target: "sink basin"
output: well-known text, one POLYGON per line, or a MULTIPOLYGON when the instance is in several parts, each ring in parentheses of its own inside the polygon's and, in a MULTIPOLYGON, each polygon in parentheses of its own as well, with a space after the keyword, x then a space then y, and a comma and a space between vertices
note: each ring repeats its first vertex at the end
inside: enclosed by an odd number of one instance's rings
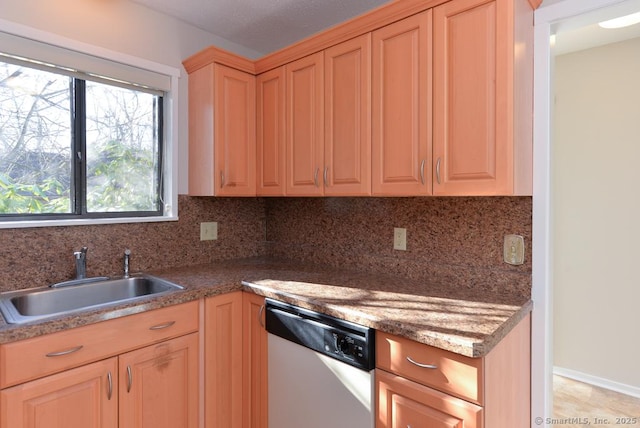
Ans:
POLYGON ((84 282, 77 285, 70 285, 56 288, 44 287, 0 293, 0 310, 8 323, 23 323, 60 315, 69 314, 80 310, 101 308, 105 306, 132 301, 152 295, 159 295, 184 288, 161 278, 143 275, 116 279, 105 279, 99 278, 95 281, 84 282))

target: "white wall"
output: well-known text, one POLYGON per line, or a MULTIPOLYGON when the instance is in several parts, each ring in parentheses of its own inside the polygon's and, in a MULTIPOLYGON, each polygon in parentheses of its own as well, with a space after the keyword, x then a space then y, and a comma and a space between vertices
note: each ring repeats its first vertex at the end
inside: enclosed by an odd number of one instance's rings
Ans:
POLYGON ((640 389, 640 372, 637 365, 640 352, 640 249, 640 54, 640 38, 627 41, 556 57, 555 65, 555 133, 552 148, 552 183, 554 274, 554 366, 640 389))
POLYGON ((186 74, 181 64, 182 60, 208 46, 213 45, 250 57, 258 57, 257 53, 168 16, 153 11, 128 0, 27 0, 11 1, 3 0, 0 9, 0 18, 100 47, 168 65, 181 70, 178 131, 179 139, 179 193, 186 193, 188 180, 187 165, 188 134, 187 113, 187 81, 186 74))

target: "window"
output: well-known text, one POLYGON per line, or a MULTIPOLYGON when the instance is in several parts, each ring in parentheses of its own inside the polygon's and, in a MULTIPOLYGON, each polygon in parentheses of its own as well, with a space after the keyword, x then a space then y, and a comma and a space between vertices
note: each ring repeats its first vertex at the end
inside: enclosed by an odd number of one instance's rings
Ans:
POLYGON ((29 62, 11 57, 0 57, 0 220, 163 216, 163 93, 158 91, 36 62, 29 62))

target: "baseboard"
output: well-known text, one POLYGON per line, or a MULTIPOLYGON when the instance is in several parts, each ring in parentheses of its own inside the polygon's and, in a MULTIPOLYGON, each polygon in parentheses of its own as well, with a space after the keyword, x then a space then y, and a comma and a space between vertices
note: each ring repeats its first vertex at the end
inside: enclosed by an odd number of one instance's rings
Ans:
POLYGON ((553 371, 554 374, 592 385, 635 397, 640 398, 640 387, 624 384, 573 370, 560 367, 554 366, 553 371))

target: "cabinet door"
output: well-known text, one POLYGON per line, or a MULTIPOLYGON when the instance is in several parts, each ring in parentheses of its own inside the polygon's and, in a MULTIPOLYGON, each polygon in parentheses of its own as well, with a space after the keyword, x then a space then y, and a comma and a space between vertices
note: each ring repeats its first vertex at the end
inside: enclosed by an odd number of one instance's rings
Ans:
POLYGON ((214 96, 214 137, 216 174, 220 184, 215 194, 221 196, 256 196, 256 190, 255 167, 256 163, 255 93, 255 76, 220 64, 214 64, 215 83, 214 96))
POLYGON ((118 428, 117 358, 111 358, 5 389, 0 392, 0 428, 118 428))
POLYGON ((377 419, 375 428, 483 428, 483 413, 482 408, 478 406, 400 377, 388 373, 380 370, 376 370, 377 419))
POLYGON ((352 196, 371 194, 371 96, 371 35, 367 34, 326 49, 324 53, 325 73, 325 133, 324 156, 325 166, 323 172, 324 191, 327 196, 347 195, 352 196))
POLYGON ((431 194, 431 125, 432 121, 431 104, 431 72, 432 62, 431 39, 431 11, 429 10, 389 25, 373 32, 372 69, 373 86, 372 91, 372 121, 373 125, 372 146, 372 194, 377 195, 387 195, 402 196, 431 194))
POLYGON ((238 428, 242 426, 243 396, 242 315, 242 292, 235 292, 205 299, 205 427, 210 428, 227 427, 225 428, 238 428))
POLYGON ((188 119, 189 137, 189 165, 188 172, 189 176, 188 189, 189 195, 198 196, 214 196, 217 182, 214 171, 214 137, 213 133, 214 125, 213 121, 214 101, 214 64, 209 64, 189 74, 188 81, 188 97, 189 115, 188 119))
POLYGON ((257 187, 256 191, 259 196, 281 196, 285 194, 286 167, 285 148, 285 70, 283 66, 261 74, 257 78, 257 187))
POLYGON ((286 65, 286 100, 287 178, 286 194, 294 196, 319 196, 323 194, 322 176, 324 165, 324 149, 323 126, 324 120, 323 99, 324 95, 323 88, 323 53, 320 52, 303 58, 286 65))
POLYGON ((264 309, 265 301, 264 297, 250 293, 243 293, 243 397, 243 428, 267 428, 268 419, 267 356, 267 334, 264 324, 264 309))
POLYGON ((513 77, 513 68, 506 65, 505 58, 510 45, 507 31, 501 32, 501 26, 507 26, 510 21, 501 2, 482 0, 456 0, 442 5, 434 9, 434 155, 436 166, 434 172, 434 194, 471 195, 508 194, 512 192, 513 168, 513 125, 512 116, 513 103, 507 92, 513 77))
POLYGON ((120 428, 173 428, 177 427, 198 428, 199 380, 198 332, 176 338, 124 354, 119 357, 119 413, 120 428))

